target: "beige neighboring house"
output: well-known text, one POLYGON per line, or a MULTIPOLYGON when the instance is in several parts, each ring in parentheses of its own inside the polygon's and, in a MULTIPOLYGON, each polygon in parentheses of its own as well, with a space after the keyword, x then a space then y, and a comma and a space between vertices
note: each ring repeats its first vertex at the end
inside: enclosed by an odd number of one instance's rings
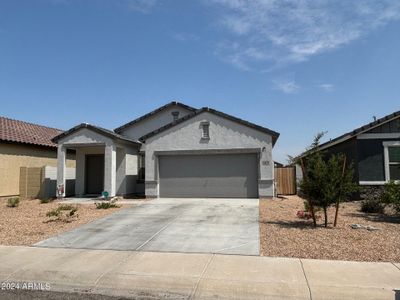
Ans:
MULTIPOLYGON (((21 167, 32 167, 57 166, 57 145, 51 141, 52 138, 62 133, 62 130, 47 127, 39 125, 11 119, 0 116, 0 197, 19 195, 19 187, 20 171, 21 167)), ((69 153, 67 159, 67 167, 75 168, 75 154, 69 153)))

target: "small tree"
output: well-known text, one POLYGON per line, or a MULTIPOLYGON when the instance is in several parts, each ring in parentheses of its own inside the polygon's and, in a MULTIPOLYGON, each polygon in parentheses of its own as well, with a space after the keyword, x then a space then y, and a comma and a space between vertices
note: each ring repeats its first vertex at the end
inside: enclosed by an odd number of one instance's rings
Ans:
POLYGON ((305 198, 308 202, 310 207, 311 213, 313 220, 314 227, 316 227, 316 220, 314 206, 318 205, 319 201, 323 196, 321 188, 322 183, 325 175, 323 174, 326 170, 323 159, 322 154, 318 149, 320 139, 324 136, 324 132, 322 132, 317 134, 314 138, 313 142, 306 150, 307 155, 305 159, 301 158, 296 161, 301 164, 303 174, 303 178, 300 184, 300 195, 305 198))
POLYGON ((391 205, 396 211, 396 212, 400 213, 400 183, 396 183, 395 181, 391 181, 385 185, 384 192, 381 198, 382 202, 387 205, 391 205))
MULTIPOLYGON (((315 138, 307 153, 305 161, 307 163, 302 163, 303 167, 303 179, 300 185, 300 190, 302 194, 309 202, 312 206, 316 206, 322 208, 324 212, 324 224, 327 228, 328 220, 327 210, 331 205, 336 204, 335 225, 336 227, 339 203, 346 198, 357 189, 357 185, 353 181, 353 171, 352 166, 346 167, 346 157, 342 154, 331 155, 327 161, 323 152, 319 150, 319 142, 325 133, 319 133, 315 138)), ((312 214, 314 215, 314 209, 312 207, 312 214)), ((316 225, 314 216, 314 226, 316 225)))

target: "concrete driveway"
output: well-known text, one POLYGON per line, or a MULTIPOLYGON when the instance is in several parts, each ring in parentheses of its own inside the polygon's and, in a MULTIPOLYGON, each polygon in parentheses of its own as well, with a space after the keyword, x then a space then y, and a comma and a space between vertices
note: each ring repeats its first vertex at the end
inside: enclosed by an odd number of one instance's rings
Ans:
POLYGON ((35 246, 61 248, 107 249, 114 250, 133 250, 175 252, 218 253, 231 254, 259 255, 259 227, 258 220, 259 214, 258 199, 182 199, 157 199, 146 202, 142 202, 133 207, 122 210, 113 214, 52 238, 39 242, 35 246))

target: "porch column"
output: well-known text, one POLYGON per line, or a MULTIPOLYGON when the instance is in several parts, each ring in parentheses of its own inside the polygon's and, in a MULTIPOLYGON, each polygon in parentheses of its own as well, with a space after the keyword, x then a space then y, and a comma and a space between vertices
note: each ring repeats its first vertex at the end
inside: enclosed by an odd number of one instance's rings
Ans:
POLYGON ((61 197, 65 197, 66 179, 65 181, 66 173, 66 148, 61 144, 62 145, 58 145, 57 158, 57 187, 56 196, 61 197), (58 190, 60 191, 62 192, 58 192, 58 190))
POLYGON ((116 146, 113 144, 109 145, 105 145, 104 165, 104 190, 108 192, 110 197, 111 197, 115 196, 116 192, 116 146))

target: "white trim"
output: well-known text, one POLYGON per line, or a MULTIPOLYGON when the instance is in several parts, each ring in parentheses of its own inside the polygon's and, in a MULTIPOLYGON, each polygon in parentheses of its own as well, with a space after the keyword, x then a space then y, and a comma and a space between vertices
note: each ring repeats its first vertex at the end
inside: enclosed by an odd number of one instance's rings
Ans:
POLYGON ((388 182, 384 181, 359 181, 359 185, 384 185, 388 182))
POLYGON ((383 145, 387 147, 394 146, 400 146, 400 141, 385 141, 384 140, 383 145))
POLYGON ((364 133, 366 134, 361 134, 357 136, 357 139, 395 139, 400 138, 400 133, 364 133))
POLYGON ((390 170, 389 151, 389 147, 400 147, 400 141, 385 141, 384 143, 383 141, 384 151, 384 160, 385 174, 385 178, 386 182, 389 182, 390 180, 390 170))

